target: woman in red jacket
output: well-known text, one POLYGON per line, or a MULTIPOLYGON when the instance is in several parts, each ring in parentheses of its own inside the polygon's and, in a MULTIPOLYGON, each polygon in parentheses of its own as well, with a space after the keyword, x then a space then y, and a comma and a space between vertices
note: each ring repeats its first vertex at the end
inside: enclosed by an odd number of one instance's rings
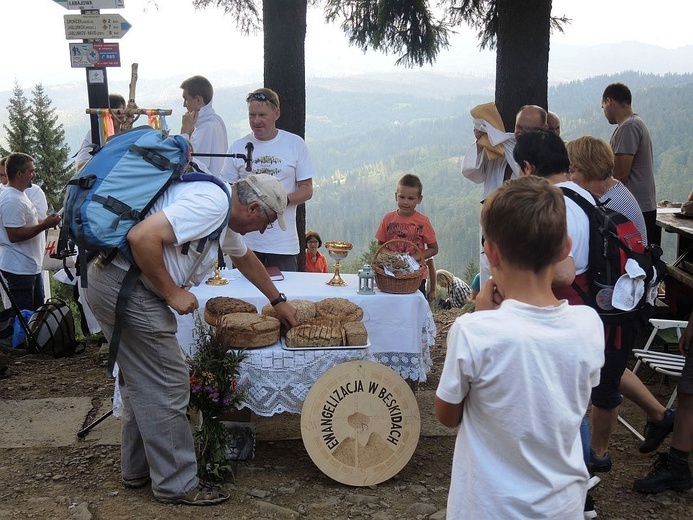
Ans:
POLYGON ((314 231, 307 231, 305 237, 306 244, 305 265, 306 272, 327 273, 328 271, 328 267, 326 257, 318 251, 318 248, 322 246, 322 241, 319 234, 314 231))

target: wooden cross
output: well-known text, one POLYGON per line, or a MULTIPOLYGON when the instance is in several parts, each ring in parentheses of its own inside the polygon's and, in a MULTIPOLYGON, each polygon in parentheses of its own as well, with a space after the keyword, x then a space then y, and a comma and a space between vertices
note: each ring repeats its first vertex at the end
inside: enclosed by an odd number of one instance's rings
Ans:
POLYGON ((135 101, 135 97, 136 85, 138 77, 138 63, 133 63, 131 69, 131 80, 129 86, 129 98, 125 109, 95 108, 90 108, 86 109, 86 113, 91 115, 94 114, 103 116, 104 114, 109 113, 120 123, 120 131, 131 129, 133 125, 140 115, 158 115, 160 116, 173 114, 171 109, 142 109, 138 107, 135 101))

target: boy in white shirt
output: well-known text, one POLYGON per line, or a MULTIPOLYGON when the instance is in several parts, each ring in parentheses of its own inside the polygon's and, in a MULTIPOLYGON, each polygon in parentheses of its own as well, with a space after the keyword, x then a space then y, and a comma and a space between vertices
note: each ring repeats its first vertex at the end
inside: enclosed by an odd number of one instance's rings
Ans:
POLYGON ((436 396, 436 415, 443 425, 458 428, 447 509, 447 519, 476 518, 554 518, 582 520, 588 479, 579 433, 579 427, 588 405, 592 387, 598 385, 604 346, 603 327, 596 312, 586 306, 569 306, 567 301, 555 299, 551 287, 556 264, 567 256, 572 243, 567 234, 565 203, 561 191, 543 179, 531 176, 509 181, 487 198, 482 209, 481 222, 492 275, 477 297, 476 312, 458 317, 448 335, 446 358, 436 396))

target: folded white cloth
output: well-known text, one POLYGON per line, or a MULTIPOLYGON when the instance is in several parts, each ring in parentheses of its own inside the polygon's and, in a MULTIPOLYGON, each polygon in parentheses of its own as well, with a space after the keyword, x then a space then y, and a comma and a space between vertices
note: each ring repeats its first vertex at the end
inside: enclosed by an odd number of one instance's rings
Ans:
POLYGON ((486 120, 474 118, 473 120, 475 129, 486 133, 488 139, 490 143, 495 149, 498 145, 502 146, 505 158, 515 175, 519 175, 519 168, 513 157, 513 153, 516 142, 515 135, 513 132, 505 132, 496 128, 486 120))
POLYGON ((645 291, 645 285, 644 280, 646 273, 634 259, 628 259, 625 265, 625 269, 626 273, 619 278, 615 285, 612 300, 612 305, 616 308, 625 311, 629 311, 633 309, 643 296, 645 291))
POLYGON ((659 278, 656 270, 653 265, 652 270, 652 277, 648 285, 647 292, 646 302, 654 306, 655 301, 658 296, 659 292, 659 284, 661 280, 659 278))

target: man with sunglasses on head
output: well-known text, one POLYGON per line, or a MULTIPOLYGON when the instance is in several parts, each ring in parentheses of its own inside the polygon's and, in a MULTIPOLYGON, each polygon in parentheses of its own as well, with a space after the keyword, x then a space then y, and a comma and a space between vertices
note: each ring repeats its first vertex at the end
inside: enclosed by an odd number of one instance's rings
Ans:
POLYGON ((287 207, 284 214, 286 221, 286 231, 270 226, 262 233, 257 232, 249 233, 244 237, 247 246, 252 249, 265 266, 275 266, 284 271, 297 271, 300 246, 296 225, 296 206, 310 199, 313 193, 312 179, 315 173, 305 141, 299 136, 277 128, 276 123, 280 116, 280 103, 278 95, 270 89, 260 88, 249 94, 246 99, 251 133, 235 141, 229 149, 229 153, 237 156, 227 158, 221 172, 221 178, 232 183, 251 174, 270 174, 280 181, 287 194, 287 207))

